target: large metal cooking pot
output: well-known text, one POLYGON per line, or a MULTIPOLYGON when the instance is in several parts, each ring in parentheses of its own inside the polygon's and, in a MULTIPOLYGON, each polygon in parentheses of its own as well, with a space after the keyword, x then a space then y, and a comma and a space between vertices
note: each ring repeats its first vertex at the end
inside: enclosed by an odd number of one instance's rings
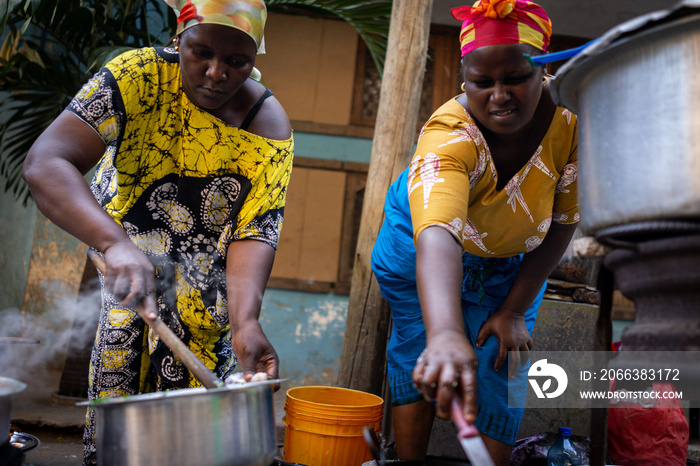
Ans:
POLYGON ((96 412, 96 437, 98 466, 150 466, 154 465, 183 466, 268 466, 273 462, 277 447, 273 399, 273 381, 243 384, 239 387, 214 389, 196 388, 146 394, 120 398, 96 400, 92 402, 96 412))
POLYGON ((667 10, 654 12, 631 20, 612 29, 560 68, 553 83, 554 101, 578 114, 580 123, 579 148, 579 199, 583 234, 594 235, 604 229, 637 222, 677 222, 689 220, 693 223, 700 219, 700 58, 700 0, 686 0, 667 10))
POLYGON ((4 377, 0 377, 0 445, 7 441, 9 434, 9 427, 11 419, 11 399, 13 394, 20 392, 26 388, 26 384, 10 378, 4 377))

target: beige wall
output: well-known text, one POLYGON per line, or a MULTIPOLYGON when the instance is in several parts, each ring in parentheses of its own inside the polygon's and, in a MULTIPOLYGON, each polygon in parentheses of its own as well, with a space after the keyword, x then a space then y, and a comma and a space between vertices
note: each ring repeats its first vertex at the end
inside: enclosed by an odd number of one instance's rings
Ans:
POLYGON ((341 21, 305 18, 288 15, 270 14, 267 22, 265 40, 267 53, 257 57, 256 66, 261 72, 265 85, 270 88, 284 107, 290 119, 324 124, 345 125, 350 124, 350 117, 357 49, 358 36, 352 27, 341 21))
POLYGON ((305 281, 334 282, 338 281, 338 271, 341 242, 346 176, 345 172, 295 167, 289 185, 285 210, 283 234, 281 235, 271 277, 296 279, 305 281))

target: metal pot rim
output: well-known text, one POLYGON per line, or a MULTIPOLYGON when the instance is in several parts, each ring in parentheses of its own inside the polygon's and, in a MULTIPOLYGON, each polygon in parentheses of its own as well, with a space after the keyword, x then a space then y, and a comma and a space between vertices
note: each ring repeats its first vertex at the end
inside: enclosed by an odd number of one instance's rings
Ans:
POLYGON ((277 379, 257 382, 250 382, 234 386, 228 386, 212 389, 208 389, 204 387, 199 387, 147 393, 135 395, 112 398, 100 398, 76 403, 76 406, 90 406, 98 408, 124 404, 144 403, 154 401, 184 397, 199 396, 197 395, 208 396, 223 395, 227 393, 249 391, 256 391, 261 388, 267 388, 272 389, 273 385, 277 384, 288 379, 277 379))
POLYGON ((556 104, 567 108, 577 114, 578 103, 568 78, 575 74, 579 76, 587 70, 596 66, 595 61, 602 59, 601 56, 615 48, 646 35, 655 34, 659 32, 676 26, 680 23, 700 21, 700 0, 685 0, 678 3, 671 8, 652 12, 632 19, 622 23, 609 30, 596 41, 566 62, 558 69, 552 82, 551 89, 552 97, 556 104))
POLYGON ((20 392, 24 390, 27 386, 26 384, 20 381, 13 379, 5 377, 0 377, 0 396, 5 396, 20 392))

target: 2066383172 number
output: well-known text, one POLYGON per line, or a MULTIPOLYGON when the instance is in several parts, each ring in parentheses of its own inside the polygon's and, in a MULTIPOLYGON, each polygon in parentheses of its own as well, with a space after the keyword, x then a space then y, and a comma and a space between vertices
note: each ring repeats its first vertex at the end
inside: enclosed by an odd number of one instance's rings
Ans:
POLYGON ((623 368, 601 369, 599 372, 600 380, 611 380, 656 381, 660 382, 671 381, 679 381, 679 369, 653 369, 623 368))

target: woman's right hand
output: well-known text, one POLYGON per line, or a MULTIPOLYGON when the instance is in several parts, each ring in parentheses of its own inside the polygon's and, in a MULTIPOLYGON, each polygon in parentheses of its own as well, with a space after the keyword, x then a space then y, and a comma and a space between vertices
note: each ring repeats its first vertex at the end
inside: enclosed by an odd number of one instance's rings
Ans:
POLYGON ((108 290, 120 304, 126 307, 134 308, 141 305, 144 311, 144 317, 151 319, 158 317, 153 294, 155 279, 153 265, 147 256, 129 240, 115 243, 104 251, 106 265, 105 284, 108 290))
POLYGON ((423 395, 426 401, 436 401, 436 415, 442 419, 450 419, 452 398, 456 396, 461 399, 465 418, 467 422, 472 424, 476 421, 477 405, 477 380, 476 373, 478 366, 478 359, 474 350, 463 333, 453 330, 444 330, 439 333, 429 336, 427 345, 418 360, 413 372, 413 381, 416 387, 423 395))

